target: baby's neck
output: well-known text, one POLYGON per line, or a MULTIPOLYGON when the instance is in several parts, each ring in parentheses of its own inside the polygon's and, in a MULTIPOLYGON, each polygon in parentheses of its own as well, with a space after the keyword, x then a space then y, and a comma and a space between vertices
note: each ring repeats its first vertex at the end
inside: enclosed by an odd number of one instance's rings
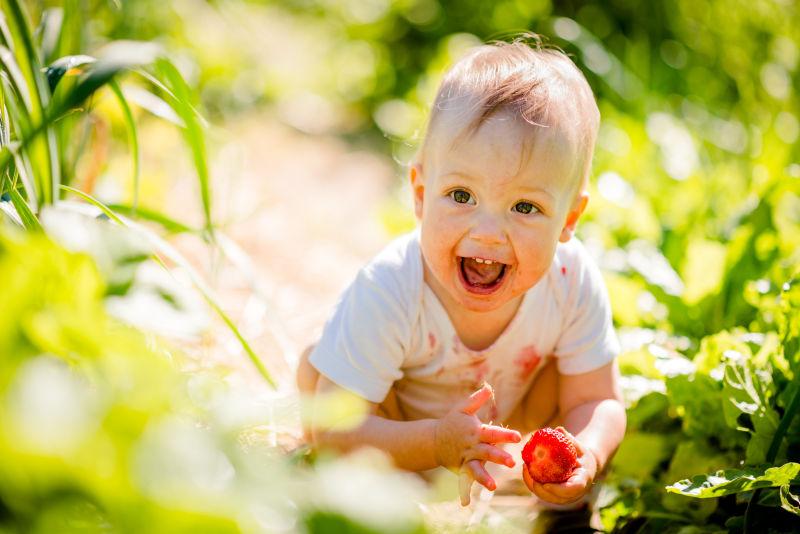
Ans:
POLYGON ((471 350, 483 350, 491 346, 507 328, 515 316, 523 297, 518 297, 500 308, 491 312, 474 312, 458 307, 451 308, 444 304, 444 306, 456 332, 464 345, 471 350))
POLYGON ((461 342, 468 348, 472 350, 483 350, 491 346, 500 336, 504 332, 515 316, 524 296, 518 296, 497 309, 487 312, 478 312, 469 310, 455 302, 437 282, 429 271, 425 269, 425 281, 439 300, 446 312, 461 342))

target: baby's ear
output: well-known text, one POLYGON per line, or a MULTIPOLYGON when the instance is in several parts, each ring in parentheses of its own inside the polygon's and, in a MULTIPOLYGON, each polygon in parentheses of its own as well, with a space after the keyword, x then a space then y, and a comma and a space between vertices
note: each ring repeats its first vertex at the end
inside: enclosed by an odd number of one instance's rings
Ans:
POLYGON ((589 196, 588 192, 582 189, 576 196, 566 218, 565 224, 559 237, 559 241, 565 243, 570 240, 574 233, 578 221, 585 209, 588 202, 589 196))
POLYGON ((424 182, 421 163, 414 163, 410 169, 410 178, 413 197, 415 214, 418 220, 422 218, 422 212, 424 193, 424 182))

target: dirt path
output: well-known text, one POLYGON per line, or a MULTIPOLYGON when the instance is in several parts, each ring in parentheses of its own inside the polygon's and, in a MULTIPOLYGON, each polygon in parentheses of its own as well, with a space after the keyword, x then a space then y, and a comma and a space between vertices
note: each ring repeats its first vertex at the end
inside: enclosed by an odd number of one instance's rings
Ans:
MULTIPOLYGON (((225 307, 284 390, 293 384, 291 365, 301 349, 316 339, 338 296, 363 264, 392 238, 380 224, 379 210, 387 201, 400 170, 390 159, 378 154, 355 150, 338 138, 305 136, 267 117, 238 124, 224 133, 226 140, 213 162, 215 219, 249 259, 258 290, 254 292, 242 269, 223 262, 209 262, 208 252, 198 243, 186 240, 178 245, 200 264, 214 264, 212 281, 225 307)), ((258 389, 262 381, 230 333, 220 324, 206 341, 203 352, 217 361, 221 359, 241 373, 248 383, 258 389)), ((177 202, 196 194, 192 182, 178 184, 170 196, 177 202)))

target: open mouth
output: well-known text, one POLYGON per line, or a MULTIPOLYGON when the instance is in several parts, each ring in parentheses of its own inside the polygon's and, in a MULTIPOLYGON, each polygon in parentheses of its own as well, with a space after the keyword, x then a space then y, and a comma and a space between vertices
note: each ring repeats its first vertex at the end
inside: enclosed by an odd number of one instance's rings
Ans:
POLYGON ((508 266, 501 262, 479 258, 465 257, 458 256, 459 262, 460 279, 467 290, 472 293, 483 294, 488 294, 492 293, 498 289, 504 280, 508 266))

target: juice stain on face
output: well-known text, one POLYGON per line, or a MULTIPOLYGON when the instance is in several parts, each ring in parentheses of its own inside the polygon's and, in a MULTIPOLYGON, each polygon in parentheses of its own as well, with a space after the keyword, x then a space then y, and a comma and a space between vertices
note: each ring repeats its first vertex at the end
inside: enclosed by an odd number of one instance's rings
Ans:
POLYGON ((519 375, 519 380, 524 382, 530 377, 540 364, 541 358, 533 345, 530 345, 523 348, 520 352, 518 358, 514 360, 514 364, 517 366, 519 375))

